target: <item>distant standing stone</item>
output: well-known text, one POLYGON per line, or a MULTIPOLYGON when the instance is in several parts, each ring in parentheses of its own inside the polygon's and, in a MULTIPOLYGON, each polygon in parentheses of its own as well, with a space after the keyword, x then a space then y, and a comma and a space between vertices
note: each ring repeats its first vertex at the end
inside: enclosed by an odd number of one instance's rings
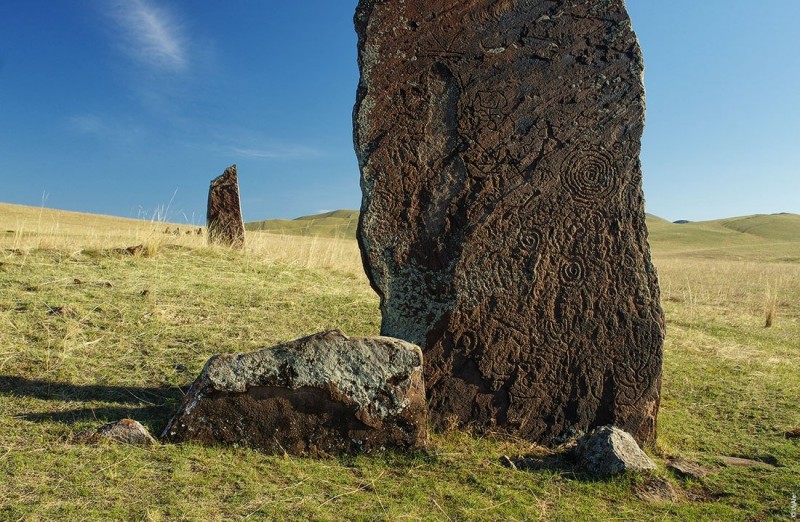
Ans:
POLYGON ((639 153, 644 120, 643 61, 623 0, 582 0, 571 2, 540 0, 360 0, 355 16, 361 75, 354 114, 354 136, 363 193, 358 236, 366 271, 381 300, 382 334, 403 339, 423 347, 431 418, 438 428, 454 423, 510 432, 549 445, 573 433, 610 423, 622 427, 641 443, 654 443, 660 394, 664 325, 656 276, 648 247, 639 153))
POLYGON ((377 451, 383 449, 412 449, 424 447, 427 437, 427 413, 422 367, 422 354, 419 348, 401 340, 382 337, 350 338, 338 331, 328 331, 256 352, 213 356, 187 394, 180 409, 164 430, 161 438, 173 442, 194 441, 207 444, 235 444, 277 454, 320 455, 377 451))
POLYGON ((241 208, 237 171, 235 163, 221 175, 213 180, 210 185, 207 212, 208 243, 240 247, 244 245, 245 236, 241 208))

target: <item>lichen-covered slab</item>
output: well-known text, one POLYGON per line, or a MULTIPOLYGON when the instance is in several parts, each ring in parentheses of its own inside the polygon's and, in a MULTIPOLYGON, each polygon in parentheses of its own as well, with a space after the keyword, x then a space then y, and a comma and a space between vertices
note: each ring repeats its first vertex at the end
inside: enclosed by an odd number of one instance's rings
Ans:
POLYGON ((639 157, 644 118, 643 63, 623 0, 361 0, 356 13, 361 77, 354 114, 354 140, 361 170, 362 210, 358 235, 367 274, 381 299, 382 334, 402 338, 424 347, 431 419, 440 427, 455 423, 504 429, 531 440, 548 443, 609 423, 630 432, 640 444, 654 442, 659 402, 664 328, 656 277, 647 242, 639 157))
POLYGON ((207 217, 208 239, 209 243, 225 245, 239 248, 244 245, 245 234, 241 209, 237 170, 236 165, 232 165, 224 171, 224 173, 213 180, 210 185, 207 209, 207 217))
POLYGON ((187 394, 181 407, 162 433, 162 439, 174 442, 194 441, 207 444, 235 444, 277 454, 316 455, 367 452, 388 448, 411 449, 424 447, 427 439, 427 412, 420 348, 404 341, 384 337, 350 338, 338 331, 328 331, 274 347, 249 353, 213 356, 187 394))

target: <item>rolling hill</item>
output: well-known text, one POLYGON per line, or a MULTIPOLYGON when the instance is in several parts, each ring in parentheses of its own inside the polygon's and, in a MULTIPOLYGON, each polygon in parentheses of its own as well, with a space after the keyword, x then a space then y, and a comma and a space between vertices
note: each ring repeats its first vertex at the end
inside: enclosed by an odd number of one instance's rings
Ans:
MULTIPOLYGON (((725 258, 800 262, 800 214, 763 214, 681 224, 673 223, 653 215, 647 215, 649 238, 654 254, 659 257, 684 256, 707 258, 725 258)), ((62 237, 84 234, 88 222, 94 234, 111 236, 122 230, 139 229, 139 236, 147 231, 162 233, 164 226, 173 227, 182 226, 155 221, 138 220, 0 203, 0 235, 6 236, 40 234, 44 232, 62 237)), ((347 239, 355 239, 359 211, 343 209, 294 219, 272 219, 245 223, 245 229, 251 232, 282 236, 288 239, 295 236, 347 239)))
MULTIPOLYGON (((800 214, 763 214, 681 224, 674 223, 648 213, 647 218, 651 244, 656 252, 664 254, 675 254, 680 253, 705 257, 709 254, 726 256, 757 255, 767 250, 774 252, 782 250, 780 246, 800 242, 800 214)), ((355 210, 338 210, 317 215, 303 216, 293 220, 275 219, 246 223, 245 228, 251 231, 260 231, 277 234, 345 238, 355 238, 359 212, 355 210)))
POLYGON ((296 235, 335 238, 355 238, 359 212, 354 210, 337 210, 316 215, 304 216, 291 220, 281 219, 272 219, 261 221, 245 223, 245 230, 250 231, 259 231, 285 235, 296 235))

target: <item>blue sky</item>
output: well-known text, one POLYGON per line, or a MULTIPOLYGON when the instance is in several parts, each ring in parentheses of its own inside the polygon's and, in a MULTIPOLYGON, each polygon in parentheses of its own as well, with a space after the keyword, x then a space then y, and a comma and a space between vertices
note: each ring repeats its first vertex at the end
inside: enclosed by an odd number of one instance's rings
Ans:
MULTIPOLYGON (((357 164, 353 150, 351 115, 357 80, 355 36, 351 22, 356 0, 305 0, 294 2, 263 0, 212 1, 102 0, 0 1, 0 201, 133 217, 161 218, 204 223, 208 182, 232 163, 238 163, 245 220, 297 216, 338 208, 358 208, 360 201, 357 164)), ((628 0, 628 5, 645 54, 648 109, 643 158, 648 211, 666 218, 699 220, 756 213, 800 212, 800 30, 800 0, 765 0, 757 5, 743 0, 628 0)))

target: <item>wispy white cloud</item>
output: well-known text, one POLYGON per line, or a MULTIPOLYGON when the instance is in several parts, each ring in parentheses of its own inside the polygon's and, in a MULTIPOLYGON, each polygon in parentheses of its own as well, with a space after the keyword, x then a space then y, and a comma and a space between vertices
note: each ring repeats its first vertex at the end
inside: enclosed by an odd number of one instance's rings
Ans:
POLYGON ((69 118, 68 123, 69 128, 81 134, 102 134, 107 128, 107 126, 103 119, 94 114, 82 114, 69 118))
POLYGON ((236 155, 253 158, 272 159, 293 159, 317 156, 321 153, 318 150, 308 147, 297 145, 286 145, 273 147, 256 149, 257 148, 248 148, 232 147, 231 150, 236 155))
POLYGON ((70 132, 99 139, 108 140, 122 144, 130 144, 135 142, 146 135, 145 130, 129 121, 120 121, 92 113, 73 115, 66 120, 66 127, 70 132))
POLYGON ((165 72, 183 72, 189 65, 187 49, 189 42, 179 16, 163 7, 154 5, 151 0, 115 0, 107 3, 105 8, 108 15, 116 24, 120 30, 118 34, 121 49, 134 60, 146 66, 165 72))

